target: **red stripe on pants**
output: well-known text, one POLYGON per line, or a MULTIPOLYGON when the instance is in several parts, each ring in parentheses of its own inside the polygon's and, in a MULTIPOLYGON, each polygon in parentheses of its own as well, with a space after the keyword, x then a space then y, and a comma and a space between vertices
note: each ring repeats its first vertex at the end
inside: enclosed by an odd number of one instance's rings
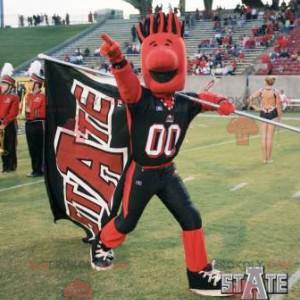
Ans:
POLYGON ((206 252, 205 243, 204 233, 202 228, 200 229, 193 230, 187 231, 183 231, 182 236, 184 247, 185 253, 185 257, 186 265, 188 270, 194 272, 199 272, 205 268, 208 263, 208 260, 206 252))
POLYGON ((116 248, 120 246, 124 241, 126 237, 126 235, 119 232, 116 227, 115 224, 115 218, 113 218, 110 222, 106 224, 100 234, 100 239, 107 248, 116 248))
MULTIPOLYGON (((120 246, 124 241, 126 237, 126 235, 118 231, 115 225, 115 218, 111 220, 110 221, 110 222, 106 224, 100 234, 100 239, 104 244, 107 248, 116 248, 120 246)), ((122 209, 124 217, 125 219, 128 214, 128 209, 131 189, 133 176, 135 171, 135 167, 136 165, 134 161, 132 161, 129 167, 126 172, 125 179, 123 194, 122 205, 122 209)))
POLYGON ((124 217, 125 219, 128 214, 128 211, 130 196, 131 189, 133 177, 135 170, 136 165, 134 161, 132 161, 126 173, 124 186, 122 204, 122 208, 124 217))

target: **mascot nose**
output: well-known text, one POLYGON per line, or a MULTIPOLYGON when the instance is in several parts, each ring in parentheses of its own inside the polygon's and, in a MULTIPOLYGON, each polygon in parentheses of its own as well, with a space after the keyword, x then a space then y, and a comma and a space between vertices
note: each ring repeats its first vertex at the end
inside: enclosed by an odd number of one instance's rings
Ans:
POLYGON ((160 47, 158 46, 148 52, 148 54, 145 60, 145 64, 147 69, 149 70, 156 71, 166 71, 175 70, 178 68, 179 62, 178 56, 174 50, 164 47, 160 47))

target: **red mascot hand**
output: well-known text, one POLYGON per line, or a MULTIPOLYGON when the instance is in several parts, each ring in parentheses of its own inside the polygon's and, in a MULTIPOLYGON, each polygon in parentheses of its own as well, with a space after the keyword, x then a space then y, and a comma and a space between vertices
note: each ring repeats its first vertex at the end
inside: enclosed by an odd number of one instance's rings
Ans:
POLYGON ((124 57, 120 48, 119 44, 112 39, 108 34, 105 33, 101 35, 102 41, 103 39, 103 44, 101 45, 100 52, 101 55, 104 56, 108 57, 111 63, 116 64, 121 62, 124 58, 124 57))
POLYGON ((227 100, 223 100, 220 104, 219 108, 217 110, 220 115, 228 115, 234 112, 235 111, 235 107, 233 103, 232 103, 227 100))

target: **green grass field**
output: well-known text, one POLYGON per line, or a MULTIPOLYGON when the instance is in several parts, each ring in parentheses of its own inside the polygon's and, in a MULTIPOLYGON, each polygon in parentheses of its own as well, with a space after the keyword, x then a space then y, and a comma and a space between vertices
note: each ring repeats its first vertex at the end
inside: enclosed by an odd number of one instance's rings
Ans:
POLYGON ((74 25, 70 26, 53 26, 29 28, 8 28, 0 30, 0 67, 6 62, 12 63, 15 67, 24 62, 34 57, 38 54, 51 48, 54 47, 87 28, 90 25, 74 25))
MULTIPOLYGON (((157 198, 153 198, 146 210, 137 228, 128 238, 126 243, 116 251, 115 269, 104 272, 96 272, 91 269, 89 262, 89 247, 81 242, 82 230, 66 220, 53 223, 44 186, 39 179, 29 179, 24 175, 30 171, 27 148, 24 136, 20 136, 18 149, 19 157, 19 167, 17 173, 0 176, 0 229, 1 235, 0 250, 0 299, 64 299, 64 287, 76 279, 87 282, 92 289, 93 299, 116 300, 180 300, 205 299, 194 295, 187 290, 187 285, 179 227, 157 198), (19 187, 14 186, 32 182, 36 184, 19 187)), ((229 119, 200 116, 193 123, 181 152, 176 161, 182 177, 187 179, 186 184, 194 201, 202 214, 210 259, 216 259, 217 267, 227 272, 233 271, 244 272, 246 265, 264 264, 267 272, 288 272, 291 276, 300 266, 300 198, 292 198, 293 194, 300 190, 299 172, 300 168, 299 152, 300 138, 296 133, 281 130, 274 140, 274 164, 263 165, 260 160, 260 145, 258 136, 251 138, 249 146, 237 146, 233 136, 228 134, 226 129, 229 119), (236 191, 230 191, 231 187, 246 181, 246 186, 236 191)), ((300 280, 284 299, 300 300, 300 280)), ((287 123, 300 126, 300 115, 298 120, 286 120, 287 123)))

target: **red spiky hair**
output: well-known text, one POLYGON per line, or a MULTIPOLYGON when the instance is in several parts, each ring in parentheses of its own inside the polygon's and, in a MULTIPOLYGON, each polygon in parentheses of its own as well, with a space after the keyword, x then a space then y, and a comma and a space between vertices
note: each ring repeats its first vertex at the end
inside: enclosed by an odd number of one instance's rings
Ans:
POLYGON ((162 12, 155 15, 148 16, 143 22, 139 22, 136 26, 136 30, 141 44, 144 39, 150 35, 157 33, 161 33, 165 32, 168 33, 172 33, 180 37, 183 37, 184 31, 184 23, 172 12, 166 15, 162 12))

